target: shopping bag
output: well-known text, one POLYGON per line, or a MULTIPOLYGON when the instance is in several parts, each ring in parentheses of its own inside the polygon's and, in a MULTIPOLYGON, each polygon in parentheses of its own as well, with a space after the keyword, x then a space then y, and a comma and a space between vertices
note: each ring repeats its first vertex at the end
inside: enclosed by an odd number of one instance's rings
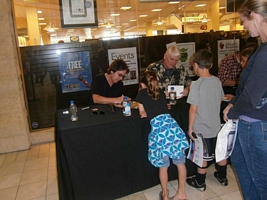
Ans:
POLYGON ((233 150, 236 138, 237 133, 238 121, 239 120, 228 120, 223 126, 219 132, 217 136, 217 140, 216 144, 215 153, 216 163, 220 161, 228 158, 231 154, 233 150))

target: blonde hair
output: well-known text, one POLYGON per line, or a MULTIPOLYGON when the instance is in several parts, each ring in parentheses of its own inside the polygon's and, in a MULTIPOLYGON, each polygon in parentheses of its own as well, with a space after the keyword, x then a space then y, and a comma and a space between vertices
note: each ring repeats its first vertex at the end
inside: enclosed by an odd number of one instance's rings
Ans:
POLYGON ((245 17, 250 20, 252 19, 251 14, 253 12, 254 12, 260 15, 264 18, 264 22, 267 22, 267 1, 265 0, 248 0, 244 2, 238 11, 240 15, 241 15, 245 17))
MULTIPOLYGON (((146 86, 147 90, 147 94, 152 97, 153 100, 158 100, 159 98, 159 85, 156 74, 154 71, 144 71, 141 75, 140 80, 140 84, 142 83, 146 86)), ((141 89, 141 86, 140 87, 141 89)))
POLYGON ((179 57, 180 58, 181 57, 181 53, 179 48, 175 45, 171 45, 173 46, 169 46, 168 49, 167 49, 165 54, 170 54, 168 55, 179 57))

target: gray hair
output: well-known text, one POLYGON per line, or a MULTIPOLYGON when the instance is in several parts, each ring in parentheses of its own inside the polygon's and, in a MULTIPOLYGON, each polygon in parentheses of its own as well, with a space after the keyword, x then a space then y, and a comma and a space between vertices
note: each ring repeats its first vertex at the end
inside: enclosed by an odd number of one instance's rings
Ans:
POLYGON ((176 56, 180 58, 181 57, 181 53, 179 48, 175 45, 172 45, 171 47, 170 45, 166 51, 166 54, 168 54, 172 56, 176 56))

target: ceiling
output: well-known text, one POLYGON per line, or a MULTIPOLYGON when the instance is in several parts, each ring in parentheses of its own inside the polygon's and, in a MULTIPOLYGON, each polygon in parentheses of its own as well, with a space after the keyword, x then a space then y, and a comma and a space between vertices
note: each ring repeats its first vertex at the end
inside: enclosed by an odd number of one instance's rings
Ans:
MULTIPOLYGON (((42 11, 42 14, 38 14, 38 18, 43 16, 44 20, 39 22, 51 23, 60 28, 54 33, 48 33, 51 34, 56 35, 57 39, 69 38, 71 36, 80 36, 80 38, 89 38, 93 36, 93 38, 99 38, 104 37, 105 32, 110 35, 123 32, 124 35, 130 35, 134 33, 137 35, 145 33, 148 26, 153 26, 156 31, 158 26, 152 23, 160 18, 164 18, 163 19, 171 15, 180 19, 184 16, 197 16, 205 13, 208 6, 204 7, 194 7, 199 4, 205 4, 210 5, 213 0, 182 0, 177 4, 170 4, 168 2, 151 2, 157 0, 146 0, 150 2, 143 3, 139 3, 143 0, 96 0, 97 8, 97 15, 99 26, 97 27, 87 27, 71 29, 61 28, 60 11, 59 0, 13 0, 14 2, 16 22, 17 28, 27 28, 27 21, 26 12, 27 8, 35 8, 42 11), (114 26, 111 28, 102 27, 105 22, 106 24, 108 19, 114 26), (131 5, 131 9, 127 10, 121 10, 120 7, 127 5, 131 5), (161 8, 161 12, 152 12, 151 10, 157 8, 161 8), (109 16, 115 13, 121 14, 118 16, 109 16), (148 17, 138 17, 145 14, 148 17), (137 21, 129 21, 134 19, 137 21)), ((225 7, 225 0, 219 0, 219 7, 225 7)), ((175 29, 175 26, 169 26, 168 28, 165 24, 161 25, 167 29, 171 27, 175 29)), ((225 11, 223 9, 219 11, 224 15, 225 11)), ((46 26, 44 25, 40 28, 42 29, 46 26)))

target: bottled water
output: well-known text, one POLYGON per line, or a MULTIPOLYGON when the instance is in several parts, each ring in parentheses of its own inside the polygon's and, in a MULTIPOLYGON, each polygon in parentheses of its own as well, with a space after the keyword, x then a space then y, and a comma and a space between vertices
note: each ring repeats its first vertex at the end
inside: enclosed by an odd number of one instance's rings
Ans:
POLYGON ((70 121, 77 121, 78 119, 77 113, 77 109, 76 105, 75 105, 73 100, 71 100, 70 103, 69 112, 71 115, 70 119, 72 120, 70 121))
POLYGON ((129 101, 127 95, 126 97, 125 95, 122 103, 123 109, 123 115, 126 116, 131 116, 131 102, 129 101))
POLYGON ((175 92, 174 87, 171 87, 171 89, 169 93, 169 103, 172 105, 176 105, 176 90, 175 92))

